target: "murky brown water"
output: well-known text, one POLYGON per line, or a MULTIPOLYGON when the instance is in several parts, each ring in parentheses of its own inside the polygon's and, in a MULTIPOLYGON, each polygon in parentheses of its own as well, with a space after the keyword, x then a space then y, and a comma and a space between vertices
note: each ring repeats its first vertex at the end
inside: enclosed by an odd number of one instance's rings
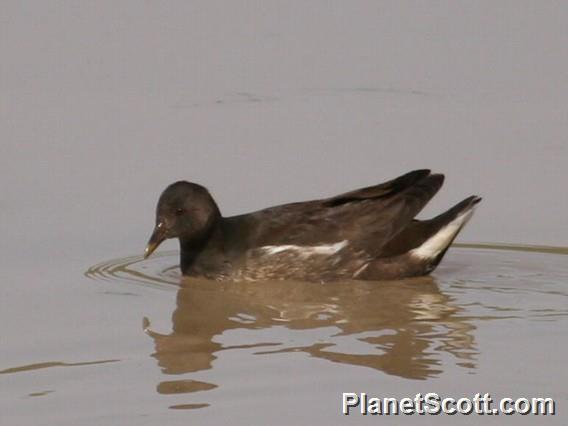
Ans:
MULTIPOLYGON (((79 328, 59 339, 61 348, 35 346, 34 362, 21 363, 17 357, 2 361, 0 376, 0 409, 9 414, 6 424, 114 424, 134 421, 138 424, 275 424, 360 422, 364 417, 340 415, 341 392, 365 392, 379 396, 412 396, 418 392, 433 392, 456 397, 488 392, 494 397, 551 396, 562 408, 568 401, 566 392, 565 339, 568 322, 568 264, 565 249, 536 247, 472 245, 453 248, 434 276, 391 282, 351 282, 324 284, 293 282, 233 283, 181 279, 177 267, 177 252, 163 252, 145 262, 138 256, 111 260, 89 268, 80 288, 93 288, 100 304, 94 310, 113 310, 99 328, 79 328), (87 345, 92 355, 76 350, 87 345)), ((450 420, 475 424, 477 419, 462 416, 450 420)), ((421 424, 439 423, 438 417, 421 418, 421 424)), ((530 418, 517 416, 511 421, 532 423, 530 418)), ((53 330, 53 338, 62 330, 53 330)))
POLYGON ((180 280, 171 241, 151 260, 122 256, 140 253, 153 223, 156 198, 166 185, 181 178, 198 182, 209 188, 226 216, 278 204, 323 197, 384 181, 413 169, 428 168, 447 174, 446 184, 420 217, 432 217, 472 193, 485 198, 459 240, 567 246, 568 75, 568 2, 397 2, 371 1, 329 2, 134 2, 29 2, 2 0, 0 34, 0 322, 0 425, 77 425, 360 424, 568 424, 567 359, 568 262, 565 249, 531 247, 454 246, 433 277, 394 283, 337 283, 324 286, 298 283, 222 284, 180 280), (558 415, 549 418, 452 416, 378 418, 340 415, 341 392, 366 392, 370 395, 404 397, 430 392, 456 397, 488 392, 494 397, 551 396, 558 400, 558 415))

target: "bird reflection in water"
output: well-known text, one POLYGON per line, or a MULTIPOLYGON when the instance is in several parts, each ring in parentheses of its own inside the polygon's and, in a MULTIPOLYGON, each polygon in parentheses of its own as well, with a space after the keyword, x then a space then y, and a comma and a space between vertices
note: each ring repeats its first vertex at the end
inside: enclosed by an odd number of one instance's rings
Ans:
MULTIPOLYGON (((213 363, 221 351, 257 348, 254 355, 263 356, 277 353, 304 352, 314 357, 337 363, 367 367, 395 376, 421 380, 437 376, 443 371, 442 359, 446 353, 454 356, 457 364, 465 368, 475 368, 476 347, 472 333, 474 327, 462 313, 461 308, 452 304, 452 298, 441 292, 433 277, 420 277, 406 280, 380 283, 358 281, 320 284, 297 282, 217 282, 183 279, 177 294, 177 304, 172 316, 173 330, 169 335, 151 331, 149 322, 145 320, 145 331, 155 342, 155 357, 164 374, 175 375, 197 372, 214 368, 213 363), (243 334, 244 343, 237 345, 222 344, 228 330, 259 330, 285 326, 292 333, 310 330, 314 341, 300 346, 283 338, 281 332, 270 334, 272 341, 250 342, 251 333, 243 334)), ((214 389, 217 385, 194 380, 173 380, 160 383, 157 389, 161 394, 186 393, 214 389)), ((170 408, 199 408, 208 404, 189 404, 170 408)))

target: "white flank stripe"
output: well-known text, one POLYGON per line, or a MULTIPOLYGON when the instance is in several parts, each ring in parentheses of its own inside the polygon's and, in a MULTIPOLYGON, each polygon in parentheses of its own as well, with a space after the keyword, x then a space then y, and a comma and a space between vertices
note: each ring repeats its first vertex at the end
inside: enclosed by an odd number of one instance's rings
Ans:
POLYGON ((451 222, 442 228, 435 234, 427 240, 420 246, 410 251, 409 254, 422 259, 433 259, 444 250, 459 231, 467 222, 471 217, 475 209, 471 208, 457 217, 451 222))
POLYGON ((286 251, 292 251, 296 252, 301 256, 324 255, 332 255, 336 253, 346 246, 347 246, 347 240, 345 240, 332 244, 313 246, 284 245, 263 246, 260 249, 266 252, 266 254, 272 255, 280 253, 286 251))

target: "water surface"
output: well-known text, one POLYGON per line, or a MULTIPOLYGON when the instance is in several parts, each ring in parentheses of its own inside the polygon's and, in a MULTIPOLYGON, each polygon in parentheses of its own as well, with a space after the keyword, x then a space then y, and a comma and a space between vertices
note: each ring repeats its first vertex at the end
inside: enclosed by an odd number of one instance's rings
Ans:
MULTIPOLYGON (((458 397, 488 392, 495 397, 551 396, 562 407, 568 403, 565 388, 565 331, 568 324, 568 266, 565 249, 475 245, 454 247, 433 276, 390 282, 344 282, 330 283, 274 282, 232 283, 181 278, 177 266, 177 251, 163 252, 144 262, 139 255, 111 260, 89 267, 80 286, 92 289, 114 307, 110 317, 88 333, 81 327, 63 337, 61 350, 41 348, 30 363, 3 361, 0 372, 2 404, 9 414, 9 424, 98 424, 99 420, 114 424, 135 419, 138 424, 151 424, 159 419, 170 424, 218 424, 230 420, 232 424, 254 424, 329 423, 374 421, 340 414, 341 392, 365 392, 378 396, 411 396, 420 391, 458 397), (78 356, 77 346, 96 348, 78 356)), ((475 423, 475 419, 463 416, 447 420, 475 423)), ((441 421, 437 417, 419 419, 425 425, 441 421)), ((517 416, 509 421, 532 423, 530 418, 517 416)), ((559 416, 545 424, 561 424, 559 416)))

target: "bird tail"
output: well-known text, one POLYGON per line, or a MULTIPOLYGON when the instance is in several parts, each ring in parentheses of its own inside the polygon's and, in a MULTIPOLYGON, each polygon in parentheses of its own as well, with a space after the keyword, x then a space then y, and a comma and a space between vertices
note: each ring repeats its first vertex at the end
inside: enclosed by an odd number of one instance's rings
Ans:
POLYGON ((467 198, 445 212, 434 218, 427 221, 417 222, 417 226, 424 228, 427 236, 420 244, 410 250, 409 254, 414 257, 421 259, 427 262, 432 269, 438 265, 444 256, 449 247, 461 230, 473 215, 476 206, 482 199, 477 196, 472 196, 467 198))

